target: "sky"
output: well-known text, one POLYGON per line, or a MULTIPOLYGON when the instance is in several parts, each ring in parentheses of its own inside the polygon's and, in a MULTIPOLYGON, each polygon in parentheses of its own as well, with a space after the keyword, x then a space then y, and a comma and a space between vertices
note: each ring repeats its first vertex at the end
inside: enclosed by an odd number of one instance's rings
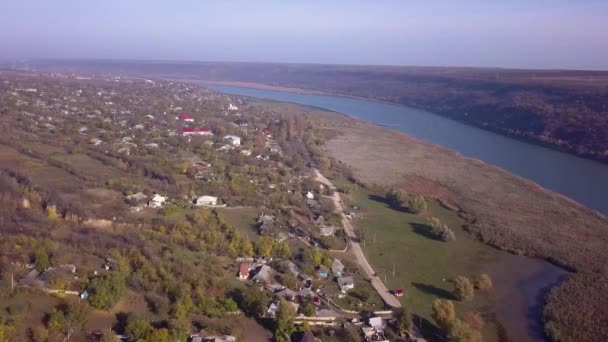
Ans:
POLYGON ((0 58, 61 58, 232 61, 349 64, 359 64, 577 69, 608 70, 608 0, 428 0, 424 1, 392 0, 179 0, 112 0, 94 1, 72 0, 0 0, 0 58))

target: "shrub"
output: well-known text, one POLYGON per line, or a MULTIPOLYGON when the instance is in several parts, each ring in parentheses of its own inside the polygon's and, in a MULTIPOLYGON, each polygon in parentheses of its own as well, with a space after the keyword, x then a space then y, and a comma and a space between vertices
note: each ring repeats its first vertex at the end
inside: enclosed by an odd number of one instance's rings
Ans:
POLYGON ((449 341, 454 342, 482 342, 482 336, 479 331, 474 329, 465 322, 458 319, 456 319, 449 325, 447 336, 449 341))
POLYGON ((454 241, 456 238, 454 232, 445 224, 440 222, 440 220, 434 217, 428 219, 426 227, 428 228, 430 235, 440 240, 445 242, 454 241))
POLYGON ((396 188, 392 188, 386 193, 385 197, 388 203, 393 206, 398 207, 402 205, 405 201, 406 194, 402 189, 396 188))
POLYGON ((492 289, 493 285, 491 277, 487 274, 482 274, 476 279, 475 284, 476 289, 485 290, 492 289))
POLYGON ((417 214, 423 212, 427 210, 428 206, 426 199, 422 196, 417 196, 409 200, 408 205, 409 210, 413 213, 417 214))

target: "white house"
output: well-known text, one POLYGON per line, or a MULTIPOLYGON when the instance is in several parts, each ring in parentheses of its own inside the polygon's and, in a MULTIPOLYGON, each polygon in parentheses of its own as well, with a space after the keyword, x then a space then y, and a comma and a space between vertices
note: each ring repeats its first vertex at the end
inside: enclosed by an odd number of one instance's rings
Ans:
POLYGON ((235 105, 231 103, 228 106, 228 110, 230 111, 234 111, 238 110, 238 107, 235 105))
POLYGON ((306 198, 311 200, 314 199, 314 194, 312 192, 308 191, 305 196, 306 198))
POLYGON ((213 206, 217 205, 218 201, 218 197, 210 196, 200 196, 195 199, 194 202, 196 206, 213 206))
POLYGON ((354 278, 351 276, 342 276, 337 279, 338 284, 342 292, 345 293, 349 290, 350 290, 354 288, 354 278))
POLYGON ((240 146, 241 144, 241 138, 237 136, 231 135, 226 135, 225 137, 224 135, 224 140, 228 141, 232 146, 240 146))
POLYGON ((164 197, 158 194, 155 194, 150 200, 148 203, 148 206, 152 208, 161 208, 164 204, 167 199, 167 197, 164 197))

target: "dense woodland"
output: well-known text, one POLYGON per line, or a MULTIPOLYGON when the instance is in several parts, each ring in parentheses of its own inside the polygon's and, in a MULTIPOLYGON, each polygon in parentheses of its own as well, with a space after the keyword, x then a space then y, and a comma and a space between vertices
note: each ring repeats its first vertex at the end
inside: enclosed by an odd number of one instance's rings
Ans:
POLYGON ((519 70, 497 69, 408 67, 352 66, 246 63, 182 63, 79 61, 37 61, 27 65, 44 70, 66 70, 97 72, 118 72, 128 74, 151 75, 180 78, 261 83, 278 86, 293 87, 374 99, 396 103, 423 109, 504 134, 527 140, 586 157, 604 161, 608 161, 608 73, 588 71, 519 70))

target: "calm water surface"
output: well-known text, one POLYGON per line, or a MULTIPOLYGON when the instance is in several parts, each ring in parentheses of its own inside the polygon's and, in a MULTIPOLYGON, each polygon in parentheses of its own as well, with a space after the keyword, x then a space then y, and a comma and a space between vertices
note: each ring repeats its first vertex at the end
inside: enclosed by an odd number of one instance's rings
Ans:
POLYGON ((565 195, 583 204, 604 214, 608 214, 608 165, 585 159, 536 145, 520 141, 471 126, 427 112, 403 106, 337 96, 301 94, 239 87, 213 85, 208 87, 221 92, 313 106, 338 112, 405 133, 411 136, 458 151, 465 156, 479 159, 531 180, 546 188, 565 195))

